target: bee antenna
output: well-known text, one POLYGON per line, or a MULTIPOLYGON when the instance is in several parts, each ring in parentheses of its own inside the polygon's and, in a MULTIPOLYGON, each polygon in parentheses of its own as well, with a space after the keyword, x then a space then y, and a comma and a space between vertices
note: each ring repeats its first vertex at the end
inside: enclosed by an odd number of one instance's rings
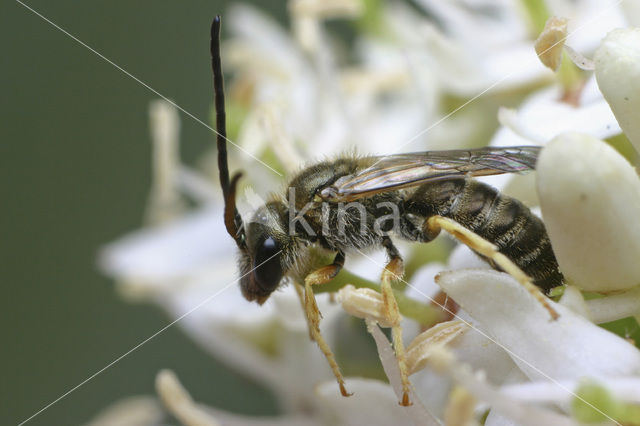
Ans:
POLYGON ((210 47, 212 62, 213 79, 216 115, 218 162, 220 182, 225 202, 224 220, 227 231, 234 239, 240 248, 245 247, 245 237, 243 221, 237 209, 235 200, 236 186, 241 174, 236 172, 230 182, 227 156, 226 133, 226 119, 224 93, 224 82, 221 63, 220 46, 221 19, 219 15, 214 18, 211 28, 211 42, 210 47))

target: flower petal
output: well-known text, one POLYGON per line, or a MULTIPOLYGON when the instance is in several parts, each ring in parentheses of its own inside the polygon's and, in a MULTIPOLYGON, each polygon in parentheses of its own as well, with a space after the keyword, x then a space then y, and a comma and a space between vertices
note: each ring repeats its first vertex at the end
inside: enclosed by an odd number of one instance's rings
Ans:
POLYGON ((215 264, 217 259, 223 259, 223 264, 228 262, 228 253, 235 251, 233 240, 226 235, 221 219, 223 215, 222 208, 211 206, 197 212, 186 215, 179 220, 161 227, 146 229, 127 236, 103 248, 99 258, 99 265, 108 274, 118 279, 151 282, 164 282, 183 276, 190 275, 195 271, 207 265, 215 264))
POLYGON ((477 322, 480 331, 489 335, 504 348, 527 376, 534 380, 545 379, 550 380, 573 379, 585 376, 599 377, 620 376, 640 373, 640 351, 625 340, 597 326, 563 306, 552 302, 554 309, 561 315, 557 321, 550 321, 548 311, 525 289, 509 275, 493 271, 476 270, 441 273, 438 284, 465 309, 477 322))
MULTIPOLYGON (((373 337, 376 344, 379 356, 396 398, 396 406, 398 406, 397 401, 402 399, 403 389, 399 366, 395 353, 391 346, 391 344, 374 320, 366 319, 367 329, 373 337)), ((413 424, 436 425, 439 423, 427 406, 426 408, 420 399, 416 397, 416 393, 412 391, 409 396, 414 405, 404 408, 404 413, 415 422, 413 424)), ((442 392, 435 392, 434 393, 439 394, 442 392)), ((443 388, 434 388, 440 390, 443 388)))
MULTIPOLYGON (((514 363, 504 350, 485 336, 473 330, 469 330, 450 343, 448 347, 458 360, 471 366, 474 370, 481 371, 491 383, 503 384, 506 377, 507 379, 511 371, 515 370, 519 371, 514 363)), ((415 387, 415 392, 429 411, 435 415, 444 416, 444 408, 453 385, 451 377, 439 374, 431 369, 427 368, 412 375, 411 380, 415 387)), ((469 317, 466 313, 458 313, 459 318, 469 317)), ((471 319, 465 322, 471 323, 471 319)))
MULTIPOLYGON (((485 422, 485 426, 517 426, 517 423, 500 412, 496 410, 491 410, 489 413, 485 422)), ((514 383, 520 383, 527 382, 528 380, 524 373, 514 365, 513 369, 508 373, 508 374, 503 386, 514 383)))
POLYGON ((517 424, 525 426, 536 426, 542 424, 570 426, 572 423, 569 418, 548 409, 538 407, 515 400, 504 394, 487 381, 483 374, 472 369, 469 365, 459 362, 452 353, 443 347, 434 347, 430 358, 433 368, 450 376, 480 401, 486 402, 489 406, 512 419, 516 420, 517 424))
POLYGON ((380 425, 409 425, 413 424, 407 413, 407 409, 400 406, 392 388, 387 384, 376 380, 356 378, 347 379, 347 388, 354 394, 348 398, 342 397, 336 390, 336 385, 334 381, 324 382, 316 388, 317 401, 320 406, 319 410, 326 420, 326 424, 332 424, 341 426, 380 425))
POLYGON ((586 318, 591 319, 589 315, 589 309, 588 309, 583 296, 579 289, 574 286, 569 285, 564 288, 564 292, 561 299, 560 298, 559 303, 567 307, 576 313, 586 318))
MULTIPOLYGON (((533 382, 507 385, 502 387, 501 391, 518 400, 543 403, 564 402, 568 402, 575 397, 559 389, 557 385, 546 381, 533 382)), ((640 377, 636 376, 632 377, 613 377, 600 379, 597 383, 611 391, 615 398, 625 402, 636 403, 640 403, 640 377)), ((571 381, 561 381, 562 386, 568 389, 577 389, 583 381, 577 380, 571 381)))
POLYGON ((548 5, 551 15, 562 16, 569 19, 569 33, 566 43, 575 49, 582 52, 592 52, 599 44, 602 38, 610 30, 628 25, 621 9, 620 3, 625 3, 618 0, 580 0, 574 1, 557 0, 544 2, 548 5))
MULTIPOLYGON (((592 90, 584 91, 580 100, 580 105, 576 107, 562 101, 562 88, 554 86, 540 91, 529 97, 518 109, 517 113, 507 111, 499 114, 501 121, 507 126, 498 131, 491 142, 491 146, 500 146, 529 145, 533 143, 542 144, 563 133, 573 131, 578 131, 602 138, 606 138, 619 134, 621 130, 611 109, 599 93, 596 97, 592 90)), ((590 79, 586 87, 594 87, 590 79)))
POLYGON ((595 62, 596 66, 595 73, 599 86, 607 101, 610 105, 626 135, 633 144, 638 152, 640 152, 640 123, 637 119, 637 112, 640 108, 640 28, 630 28, 611 31, 605 38, 595 54, 595 62))
POLYGON ((545 147, 538 161, 538 190, 545 224, 557 259, 567 281, 585 290, 605 292, 630 288, 640 284, 640 268, 638 264, 640 253, 640 180, 633 167, 612 148, 603 142, 585 134, 569 133, 556 138, 545 147))
POLYGON ((589 313, 589 318, 596 323, 602 323, 616 320, 640 314, 640 288, 636 288, 626 292, 600 298, 590 300, 586 302, 586 306, 589 313))

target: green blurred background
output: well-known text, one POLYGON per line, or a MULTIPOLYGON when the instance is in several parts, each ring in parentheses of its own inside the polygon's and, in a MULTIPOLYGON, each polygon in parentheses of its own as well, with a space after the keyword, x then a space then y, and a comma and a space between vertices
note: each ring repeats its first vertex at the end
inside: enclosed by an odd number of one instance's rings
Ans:
MULTIPOLYGON (((0 3, 0 26, 2 49, 1 84, 2 238, 1 250, 3 295, 0 299, 2 354, 0 389, 0 424, 18 424, 169 323, 169 319, 155 307, 125 304, 116 294, 111 280, 98 273, 95 254, 103 244, 141 226, 149 186, 150 154, 147 107, 154 94, 14 0, 0 3)), ((229 1, 62 1, 28 0, 26 4, 206 122, 212 99, 208 49, 210 20, 215 13, 223 13, 229 1)), ((107 405, 127 395, 152 394, 154 378, 159 368, 172 367, 197 400, 244 413, 274 413, 273 397, 253 383, 225 369, 187 339, 178 328, 172 327, 29 421, 30 425, 69 425, 83 423, 107 405)), ((182 156, 188 163, 213 143, 213 136, 206 128, 182 114, 182 156)), ((284 2, 269 2, 270 13, 283 18, 286 10, 284 2)))

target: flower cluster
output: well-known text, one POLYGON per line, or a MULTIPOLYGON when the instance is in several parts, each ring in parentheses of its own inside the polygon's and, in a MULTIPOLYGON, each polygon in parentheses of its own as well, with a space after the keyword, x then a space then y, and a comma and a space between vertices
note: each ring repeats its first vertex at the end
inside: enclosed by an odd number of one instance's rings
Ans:
MULTIPOLYGON (((427 245, 398 245, 407 262, 406 289, 398 292, 414 406, 398 406, 402 386, 397 360, 380 326, 386 326, 375 287, 385 262, 382 252, 349 258, 336 295, 318 294, 323 334, 345 368, 350 398, 341 397, 324 358, 313 344, 294 285, 283 286, 262 306, 245 302, 236 286, 235 245, 223 229, 222 197, 217 188, 215 162, 207 154, 198 169, 182 166, 177 156, 177 113, 162 101, 150 108, 156 147, 154 185, 149 206, 149 227, 106 246, 99 261, 104 271, 115 278, 124 297, 159 304, 196 341, 213 356, 268 387, 277 397, 283 413, 272 424, 403 424, 570 425, 585 422, 640 424, 640 352, 631 339, 640 310, 640 179, 636 170, 640 148, 640 122, 633 116, 640 108, 640 29, 628 28, 640 22, 639 12, 623 2, 589 0, 416 1, 412 7, 399 2, 290 0, 291 32, 249 6, 235 6, 224 15, 231 37, 225 44, 223 63, 235 77, 228 88, 229 136, 245 153, 230 148, 230 165, 246 171, 242 212, 256 206, 259 195, 278 188, 282 179, 273 170, 288 176, 309 161, 353 149, 360 153, 379 154, 481 146, 544 145, 534 174, 494 177, 487 181, 534 208, 543 218, 566 285, 550 302, 561 317, 552 322, 546 309, 510 275, 492 270, 465 246, 452 247, 443 237, 427 245), (351 314, 364 318, 378 351, 368 358, 358 350, 364 328, 345 340, 344 329, 351 314), (456 303, 443 303, 457 318, 446 318, 429 302, 444 293, 456 303), (338 22, 355 35, 347 44, 327 29, 338 22), (199 207, 185 213, 184 197, 195 200, 199 207), (544 46, 538 54, 557 71, 548 70, 537 57, 535 46, 544 46), (564 18, 543 29, 544 23, 553 14, 564 18), (268 164, 273 171, 254 162, 246 153, 268 164)), ((265 424, 266 419, 254 419, 195 404, 170 371, 159 373, 156 387, 164 407, 184 424, 265 424)), ((131 406, 158 411, 148 399, 131 406)))

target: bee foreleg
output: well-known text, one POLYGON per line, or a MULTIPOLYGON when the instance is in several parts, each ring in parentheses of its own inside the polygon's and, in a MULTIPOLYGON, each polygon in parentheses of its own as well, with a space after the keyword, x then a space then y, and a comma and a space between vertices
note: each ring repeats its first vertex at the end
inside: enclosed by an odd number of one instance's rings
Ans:
POLYGON ((345 256, 343 252, 338 252, 335 257, 332 264, 320 268, 310 273, 305 279, 305 283, 308 282, 312 285, 319 285, 324 284, 330 281, 338 274, 344 265, 345 260, 345 256))
POLYGON ((410 385, 406 364, 406 357, 402 337, 401 318, 398 305, 393 292, 391 283, 397 281, 401 280, 404 273, 404 268, 402 259, 397 249, 389 237, 384 236, 381 244, 385 247, 390 259, 382 273, 381 282, 381 292, 383 300, 383 307, 385 316, 392 329, 392 339, 401 376, 403 388, 403 397, 400 403, 404 406, 412 405, 409 399, 410 385))
POLYGON ((321 268, 311 273, 305 278, 304 289, 304 309, 308 324, 311 339, 316 342, 326 358, 339 385, 342 396, 350 396, 346 389, 344 379, 331 349, 321 334, 319 326, 321 315, 313 291, 312 285, 320 285, 329 282, 343 267, 345 258, 343 252, 338 252, 332 264, 321 268))
POLYGON ((511 275, 540 302, 549 313, 554 320, 559 317, 558 313, 551 307, 548 300, 525 272, 506 256, 498 251, 498 248, 493 244, 450 218, 435 215, 428 218, 425 224, 425 232, 434 233, 444 230, 477 253, 487 258, 493 265, 497 265, 501 270, 511 275))

